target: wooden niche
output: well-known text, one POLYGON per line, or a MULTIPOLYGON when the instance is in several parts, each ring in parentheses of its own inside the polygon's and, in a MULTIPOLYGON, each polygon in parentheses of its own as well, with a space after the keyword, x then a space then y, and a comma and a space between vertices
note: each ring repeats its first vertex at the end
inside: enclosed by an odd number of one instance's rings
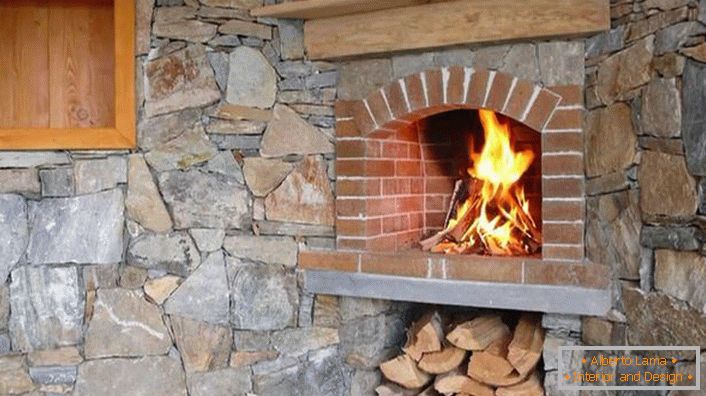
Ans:
POLYGON ((0 0, 0 149, 113 149, 135 147, 134 46, 134 0, 0 0))

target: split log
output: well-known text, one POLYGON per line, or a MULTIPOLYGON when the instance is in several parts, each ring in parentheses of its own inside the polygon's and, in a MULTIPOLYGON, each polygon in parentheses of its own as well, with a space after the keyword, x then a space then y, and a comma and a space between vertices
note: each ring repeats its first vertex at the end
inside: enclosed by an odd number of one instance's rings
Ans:
POLYGON ((525 377, 514 370, 513 366, 506 360, 500 357, 481 351, 472 354, 468 367, 468 375, 475 380, 493 386, 509 386, 514 385, 522 381, 525 377))
POLYGON ((525 375, 533 370, 540 359, 544 342, 544 331, 541 325, 540 319, 537 315, 523 314, 516 327, 512 341, 508 347, 508 359, 519 373, 525 375))
POLYGON ((408 355, 405 354, 385 362, 380 365, 380 368, 384 376, 389 380, 408 389, 417 389, 422 387, 428 383, 431 379, 430 375, 418 369, 416 362, 408 355))
POLYGON ((441 351, 435 352, 425 353, 419 363, 419 368, 424 371, 431 374, 441 374, 451 371, 461 365, 465 359, 467 352, 464 350, 451 345, 446 345, 441 351))
POLYGON ((375 390, 378 396, 417 396, 419 390, 407 389, 403 388, 396 384, 392 383, 384 383, 377 387, 375 390))
POLYGON ((484 351, 477 352, 474 352, 471 357, 471 361, 475 360, 477 364, 469 364, 468 369, 468 375, 473 378, 478 378, 483 376, 485 371, 490 372, 495 376, 504 377, 509 375, 514 371, 514 367, 503 357, 494 355, 484 351))
POLYGON ((499 338, 491 343, 485 350, 485 352, 489 353, 496 356, 505 357, 508 355, 508 347, 513 338, 511 334, 507 334, 501 338, 499 338))
POLYGON ((494 392, 492 388, 486 385, 476 381, 463 374, 462 370, 455 370, 448 373, 437 376, 433 387, 441 394, 453 394, 464 393, 479 396, 493 396, 494 392))
POLYGON ((496 390, 496 396, 544 396, 544 391, 542 385, 536 372, 533 372, 523 381, 515 385, 507 387, 501 387, 496 390))
POLYGON ((462 349, 476 351, 485 349, 493 342, 510 334, 509 328, 503 322, 499 316, 495 315, 485 315, 460 324, 453 329, 446 337, 452 344, 462 349))
POLYGON ((407 340, 402 350, 416 361, 419 361, 422 357, 423 353, 441 351, 444 334, 440 317, 438 312, 430 312, 422 317, 411 326, 407 333, 407 340))

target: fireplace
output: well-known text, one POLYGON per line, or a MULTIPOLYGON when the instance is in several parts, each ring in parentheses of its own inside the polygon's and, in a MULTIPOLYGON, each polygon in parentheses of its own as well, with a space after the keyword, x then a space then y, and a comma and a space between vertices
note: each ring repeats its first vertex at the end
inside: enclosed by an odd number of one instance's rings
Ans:
POLYGON ((608 308, 607 276, 606 267, 584 260, 584 216, 585 206, 581 86, 545 86, 500 71, 451 66, 414 73, 375 90, 362 100, 336 102, 336 249, 332 251, 306 251, 299 253, 308 289, 316 292, 451 304, 558 312, 603 314, 608 308), (510 149, 505 162, 517 168, 510 187, 496 180, 499 169, 482 171, 483 155, 495 158, 510 149), (485 195, 503 195, 502 204, 491 202, 481 210, 477 195, 479 190, 485 195), (462 219, 462 200, 476 208, 471 217, 462 219), (556 297, 562 295, 577 302, 570 307, 559 307, 556 297), (490 127, 504 129, 506 141, 488 135, 490 127), (451 234, 441 231, 464 219, 464 229, 451 234), (492 237, 503 232, 513 234, 514 245, 492 237), (514 229, 507 230, 511 210, 515 219, 514 229), (454 192, 463 198, 454 200, 454 192), (514 200, 514 208, 505 205, 514 200))

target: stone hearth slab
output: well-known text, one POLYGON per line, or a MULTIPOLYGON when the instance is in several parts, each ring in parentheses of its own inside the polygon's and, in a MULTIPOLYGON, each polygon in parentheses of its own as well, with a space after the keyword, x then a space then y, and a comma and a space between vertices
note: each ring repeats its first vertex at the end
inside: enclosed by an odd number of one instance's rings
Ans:
POLYGON ((491 257, 462 255, 454 256, 411 251, 387 253, 330 251, 300 251, 300 268, 305 270, 306 287, 309 292, 339 295, 432 303, 585 315, 604 315, 610 308, 609 272, 607 266, 587 262, 576 264, 549 261, 533 257, 491 257))
POLYGON ((438 279, 428 279, 346 272, 307 270, 304 275, 304 286, 307 291, 313 293, 380 299, 487 308, 543 312, 550 313, 599 316, 605 315, 611 306, 611 290, 569 286, 501 283, 476 281, 457 281, 438 279))

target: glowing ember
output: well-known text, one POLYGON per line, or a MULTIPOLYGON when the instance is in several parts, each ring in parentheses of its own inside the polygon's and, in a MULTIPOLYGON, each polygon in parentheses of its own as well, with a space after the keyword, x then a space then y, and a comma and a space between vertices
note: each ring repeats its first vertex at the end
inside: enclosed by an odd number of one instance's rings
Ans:
POLYGON ((470 151, 471 166, 467 171, 471 179, 458 182, 455 191, 451 211, 444 230, 421 243, 426 250, 451 254, 470 253, 501 255, 516 255, 536 253, 541 244, 541 234, 531 215, 529 202, 525 197, 524 189, 519 181, 530 166, 534 158, 532 150, 514 151, 511 142, 509 124, 500 123, 494 112, 487 110, 479 110, 480 119, 484 130, 484 144, 480 152, 470 151))

